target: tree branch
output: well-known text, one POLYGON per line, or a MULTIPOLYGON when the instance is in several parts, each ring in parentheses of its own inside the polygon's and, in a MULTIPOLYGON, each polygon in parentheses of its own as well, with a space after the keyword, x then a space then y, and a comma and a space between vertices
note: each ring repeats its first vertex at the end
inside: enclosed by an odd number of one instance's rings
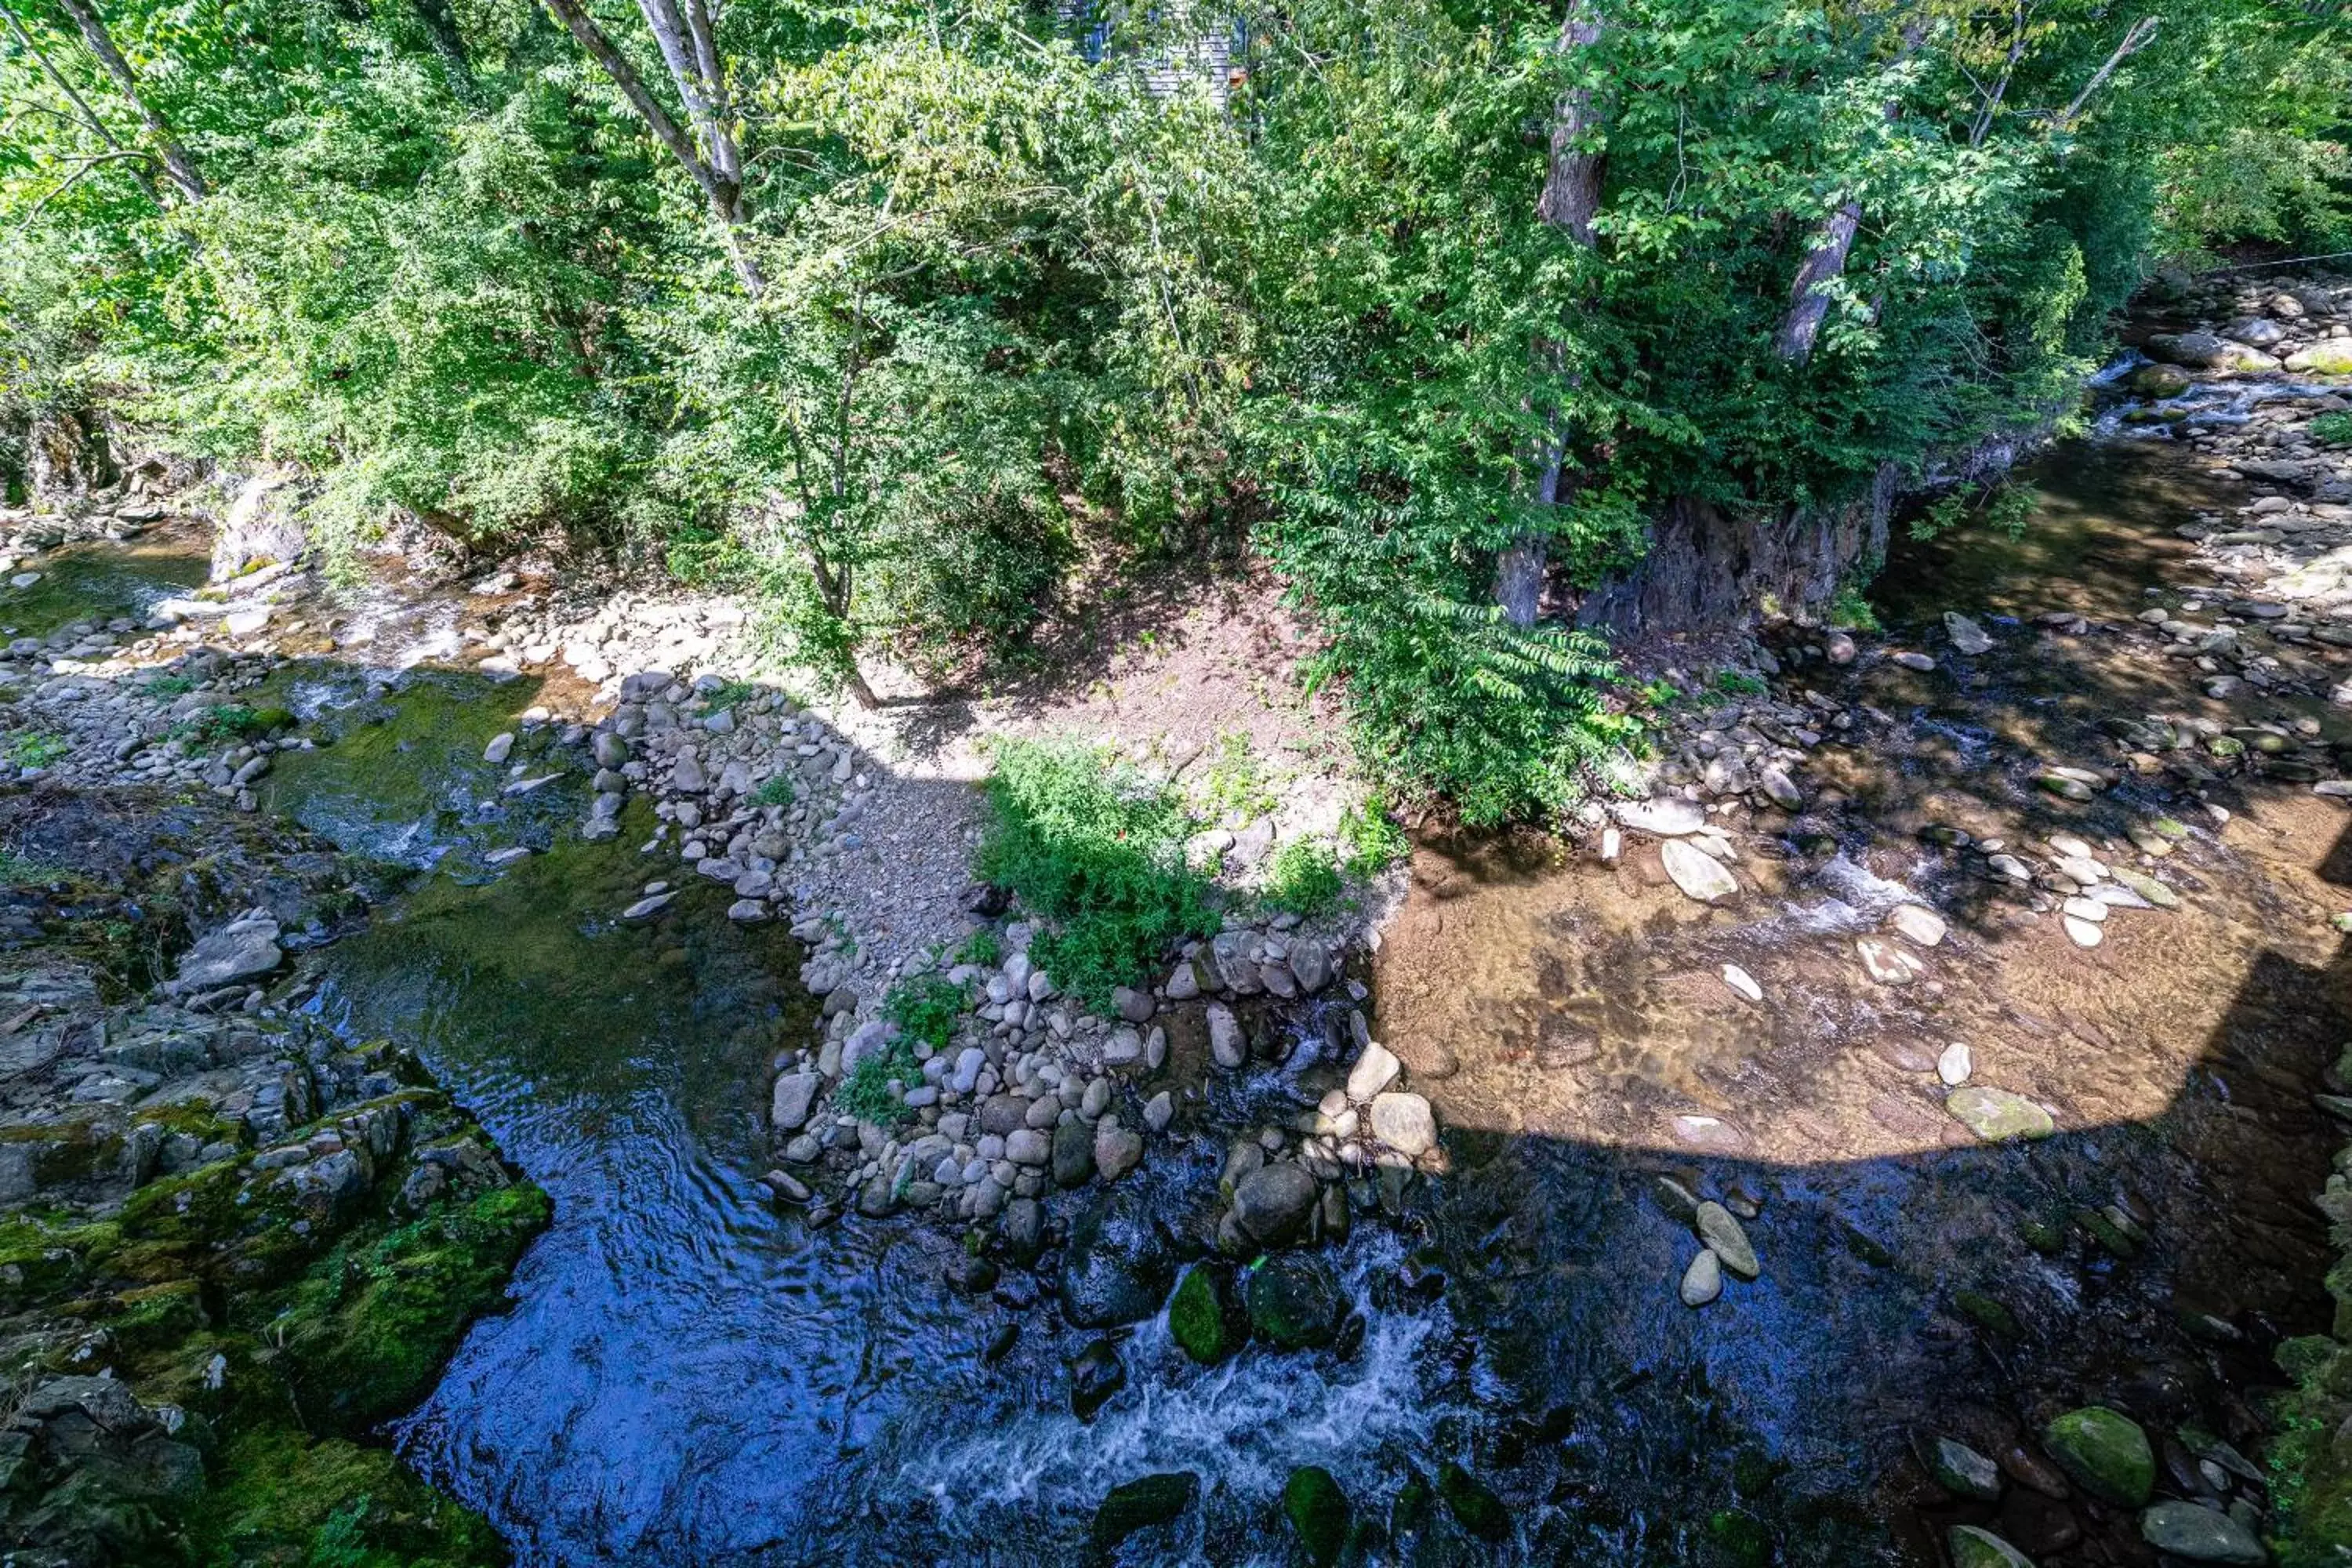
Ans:
POLYGON ((114 44, 91 0, 58 0, 122 96, 129 100, 156 144, 167 175, 191 199, 203 199, 209 192, 194 163, 163 116, 146 100, 134 72, 114 44))
POLYGON ((2125 59, 2145 48, 2153 40, 2160 23, 2158 16, 2143 16, 2133 24, 2116 47, 2067 107, 2057 115, 2053 127, 2060 131, 2068 130, 2080 116, 2089 100, 2125 59))

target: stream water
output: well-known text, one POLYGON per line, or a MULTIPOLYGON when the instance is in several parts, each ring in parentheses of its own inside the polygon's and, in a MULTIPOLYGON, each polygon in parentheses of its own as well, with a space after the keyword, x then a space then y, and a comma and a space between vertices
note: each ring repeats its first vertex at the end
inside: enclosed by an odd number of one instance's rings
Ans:
MULTIPOLYGON (((364 658, 298 663, 268 691, 334 743, 282 758, 263 804, 415 879, 363 931, 332 946, 312 1007, 353 1035, 407 1038, 556 1203, 556 1220, 513 1279, 514 1310, 475 1327, 434 1395, 392 1434, 418 1468, 492 1517, 525 1564, 1084 1562, 1088 1517, 1109 1487, 1151 1470, 1198 1470, 1204 1490, 1171 1550, 1217 1564, 1289 1562, 1277 1500, 1292 1466, 1327 1466, 1368 1516, 1449 1459, 1483 1477, 1512 1508, 1515 1544, 1479 1547, 1440 1517, 1399 1535, 1393 1561, 1734 1564, 1933 1563, 1944 1523, 1992 1519, 2045 1564, 2146 1561, 2126 1523, 2015 1487, 1999 1510, 1944 1499, 1905 1456, 1921 1433, 1946 1432, 1997 1454, 2054 1411, 2099 1399, 2249 1443, 2270 1346, 2321 1312, 2322 1227, 2301 1202, 2324 1175, 2326 1142, 2291 1081, 2315 1069, 2345 1033, 2344 976, 2326 943, 2273 928, 2263 889, 2310 871, 2327 825, 2291 804, 2253 808, 2270 838, 2200 844, 2202 922, 2129 928, 2093 963, 2005 924, 1916 833, 1932 820, 1985 832, 2057 821, 2027 761, 2179 693, 2096 648, 2053 658, 2020 624, 2053 606, 2127 616, 2186 552, 2170 532, 2195 485, 2154 445, 2121 442, 2061 451, 2035 470, 2039 515, 2021 537, 1979 533, 1899 550, 1883 599, 1898 636, 1956 606, 1989 615, 2005 644, 1957 689, 1886 668, 1807 676, 1889 718, 1883 744, 1823 768, 1825 792, 1749 876, 1759 892, 1736 911, 1708 911, 1538 840, 1428 845, 1378 967, 1379 1035, 1447 1047, 1462 1069, 1435 1089, 1456 1168, 1390 1223, 1361 1224, 1340 1257, 1365 1333, 1342 1350, 1192 1366, 1152 1321, 1124 1336, 1129 1384, 1088 1424, 1070 1414, 1065 1362, 1081 1344, 1013 1278, 991 1300, 946 1287, 956 1239, 910 1221, 810 1228, 760 1187, 770 1058, 809 1023, 789 936, 726 921, 720 889, 694 887, 656 927, 615 919, 651 872, 635 844, 582 845, 574 784, 514 795, 481 750, 536 700, 533 686, 430 670, 394 617, 364 658), (1699 1313, 1675 1299, 1690 1232, 1654 1200, 1658 1175, 1756 1203, 1764 1277, 1699 1313), (1935 1106, 1935 1050, 1969 1039, 1981 1072, 2065 1108, 2063 1134, 2031 1149, 1954 1148, 1935 1106), (1897 999, 1858 980, 1850 944, 1898 898, 1927 893, 1958 913, 1939 979, 1897 999), (2069 1216, 2118 1208, 2153 1240, 2131 1258, 2094 1247, 2069 1216), (1739 1129, 1737 1150, 1678 1147, 1669 1118, 1697 1111, 1739 1129), (1769 1009, 1735 1005, 1716 975, 1734 961, 1764 983, 1769 1009), (518 843, 537 853, 499 869, 485 856, 518 843)), ((1212 1206, 1223 1141, 1206 1133, 1146 1163, 1135 1201, 1173 1217, 1212 1206)), ((1274 1070, 1217 1089, 1231 1126, 1295 1110, 1294 1086, 1274 1070)), ((525 729, 524 772, 548 731, 525 729)))

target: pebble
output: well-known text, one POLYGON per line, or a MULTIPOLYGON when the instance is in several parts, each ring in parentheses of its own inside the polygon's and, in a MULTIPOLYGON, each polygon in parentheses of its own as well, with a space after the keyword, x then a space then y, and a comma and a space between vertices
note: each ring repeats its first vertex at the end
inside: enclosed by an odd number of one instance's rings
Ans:
POLYGON ((1370 1103, 1370 1122, 1374 1138, 1408 1158, 1419 1158, 1437 1146, 1437 1131, 1433 1110, 1428 1100, 1420 1095, 1392 1091, 1375 1095, 1370 1103))
POLYGON ((1761 1003, 1764 994, 1762 987, 1747 971, 1738 965, 1727 963, 1722 968, 1722 978, 1728 987, 1750 1002, 1761 1003))
POLYGON ((1738 1221, 1719 1203, 1709 1201, 1699 1204, 1693 1225, 1700 1238, 1727 1270, 1744 1279, 1755 1279, 1760 1271, 1759 1260, 1738 1221))
POLYGON ((1966 1083, 1972 1073, 1972 1053, 1967 1042, 1951 1042, 1939 1055, 1937 1061, 1937 1071, 1941 1081, 1948 1087, 1957 1088, 1966 1083))
POLYGON ((2168 1500, 2155 1504, 2141 1514, 2141 1537, 2156 1549, 2195 1563, 2245 1565, 2253 1568, 2269 1561, 2265 1548, 2252 1533, 2229 1515, 2194 1502, 2168 1500))
POLYGON ((2069 939, 2077 946, 2087 949, 2098 946, 2103 939, 2102 924, 2068 913, 2062 917, 2062 926, 2069 939))
POLYGON ((1969 1086, 1954 1089, 1946 1099, 1946 1110, 1985 1143, 2048 1137, 2055 1131, 2055 1122, 2045 1109, 2011 1091, 1982 1086, 1969 1086))
POLYGON ((1395 1081, 1402 1069, 1402 1064, 1396 1057, 1376 1042, 1367 1044, 1348 1076, 1345 1091, 1347 1100, 1367 1103, 1395 1081))
POLYGON ((1696 1309, 1710 1304, 1720 1297, 1724 1285, 1721 1263, 1717 1254, 1711 1248, 1702 1248, 1684 1271, 1679 1287, 1679 1298, 1685 1305, 1696 1309))

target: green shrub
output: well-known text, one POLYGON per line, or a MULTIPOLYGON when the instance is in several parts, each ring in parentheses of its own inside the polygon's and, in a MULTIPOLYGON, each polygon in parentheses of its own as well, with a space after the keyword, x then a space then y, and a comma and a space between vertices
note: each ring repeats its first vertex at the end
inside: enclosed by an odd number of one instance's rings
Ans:
POLYGON ((795 787, 788 775, 779 774, 762 783, 751 797, 754 805, 761 807, 792 805, 796 796, 795 787))
POLYGON ((64 758, 70 751, 70 743, 65 737, 53 731, 34 731, 20 733, 9 739, 5 752, 8 761, 23 768, 46 768, 64 758))
POLYGON ((1823 607, 1825 622, 1832 626, 1873 633, 1882 629, 1875 611, 1866 599, 1859 584, 1850 580, 1843 584, 1823 607))
POLYGON ((2338 410, 2321 415, 2310 423, 2310 435, 2315 441, 2329 446, 2352 447, 2352 411, 2338 410))
POLYGON ((1230 732, 1219 736, 1216 752, 1203 777, 1200 798, 1203 813, 1211 821, 1224 819, 1246 822, 1272 812, 1277 801, 1246 733, 1230 732))
POLYGON ((761 688, 755 682, 738 679, 725 682, 701 697, 707 711, 716 712, 730 709, 758 695, 761 688))
POLYGON ((939 974, 925 974, 896 984, 883 999, 882 1016, 897 1026, 903 1038, 929 1043, 935 1051, 944 1047, 951 1037, 968 1000, 962 989, 939 974))
POLYGON ((193 677, 184 674, 158 675, 146 683, 146 693, 152 697, 174 697, 184 695, 193 690, 196 683, 193 677))
POLYGON ((294 716, 283 709, 256 709, 241 704, 215 704, 173 730, 174 737, 192 740, 205 746, 258 740, 294 723, 294 716))
POLYGON ((991 928, 982 928, 971 933, 957 955, 955 962, 985 969, 993 969, 1001 964, 1003 957, 1002 942, 997 932, 991 928))
POLYGON ((1724 668, 1717 672, 1713 681, 1714 689, 1727 697, 1760 695, 1768 689, 1766 681, 1751 674, 1729 668, 1724 668))
POLYGON ((1260 899, 1266 906, 1310 918, 1328 912, 1339 903, 1343 884, 1337 858, 1329 846, 1316 840, 1296 839, 1282 846, 1272 858, 1260 899))
POLYGON ((919 1081, 919 1067, 908 1042, 902 1038, 866 1051, 835 1093, 835 1107, 858 1120, 878 1125, 897 1125, 911 1119, 914 1113, 905 1103, 902 1089, 919 1081), (890 1086, 895 1079, 902 1088, 894 1090, 890 1086))
POLYGON ((1337 830, 1343 867, 1349 875, 1360 878, 1374 877, 1406 859, 1411 851, 1411 842, 1403 828, 1389 816, 1383 797, 1374 793, 1359 806, 1349 806, 1342 815, 1337 830))
POLYGON ((1012 741, 998 744, 985 794, 992 818, 978 859, 982 877, 1014 892, 1026 910, 1048 923, 1030 952, 1061 988, 1091 1005, 1107 1005, 1113 987, 1138 979, 1178 940, 1216 930, 1206 882, 1184 865, 1184 843, 1194 825, 1171 791, 1111 759, 1107 752, 1070 742, 1012 741))

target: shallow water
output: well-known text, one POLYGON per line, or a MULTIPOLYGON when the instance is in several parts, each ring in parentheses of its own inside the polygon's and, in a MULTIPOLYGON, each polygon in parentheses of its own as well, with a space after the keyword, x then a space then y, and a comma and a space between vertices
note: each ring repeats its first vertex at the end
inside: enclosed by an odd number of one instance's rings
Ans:
POLYGON ((122 617, 142 623, 157 604, 205 585, 210 571, 209 542, 200 525, 184 522, 152 529, 129 543, 95 542, 72 544, 41 553, 20 563, 16 573, 39 573, 39 582, 16 589, 0 576, 0 636, 46 637, 76 621, 106 622, 122 617))

